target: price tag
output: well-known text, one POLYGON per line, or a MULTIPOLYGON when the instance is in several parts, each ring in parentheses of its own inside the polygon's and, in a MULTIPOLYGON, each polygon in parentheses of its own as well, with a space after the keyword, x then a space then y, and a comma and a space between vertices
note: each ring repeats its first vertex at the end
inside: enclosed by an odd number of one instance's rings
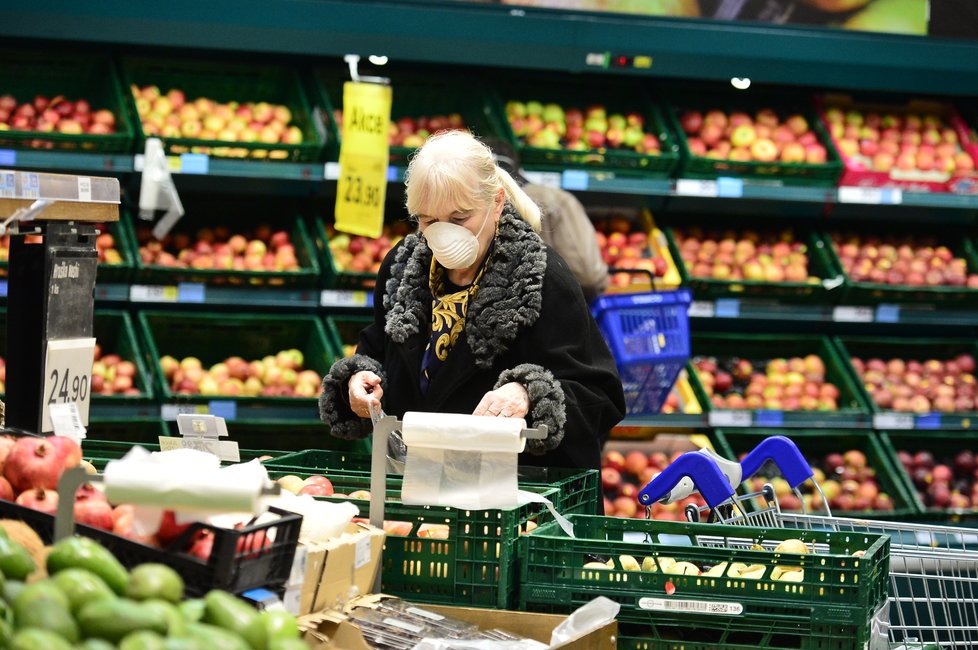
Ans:
POLYGON ((78 197, 79 201, 91 201, 92 197, 92 192, 91 177, 77 177, 78 197))
POLYGON ((561 188, 561 174, 557 172, 524 171, 523 175, 531 184, 550 187, 561 188))
POLYGON ((873 425, 874 429, 882 430, 886 429, 895 430, 908 430, 914 428, 914 420, 913 416, 909 414, 889 413, 882 413, 873 415, 873 425))
POLYGON ((226 462, 240 462, 240 455, 237 443, 233 441, 223 441, 211 438, 195 437, 188 437, 180 438, 169 436, 159 436, 160 451, 168 451, 176 449, 191 449, 211 454, 226 462))
POLYGON ((561 185, 564 189, 568 190, 587 191, 589 183, 589 177, 587 172, 583 170, 568 169, 563 171, 561 177, 561 185))
POLYGON ((711 427, 749 427, 752 423, 752 414, 748 411, 712 411, 708 413, 708 422, 711 427))
POLYGON ((181 173, 188 174, 208 174, 209 170, 209 157, 207 154, 193 153, 180 154, 180 159, 181 173))
POLYGON ((738 318, 740 314, 740 306, 739 299, 730 298, 716 300, 716 316, 726 318, 738 318))
POLYGON ((0 149, 0 166, 15 166, 16 164, 17 154, 16 150, 0 149))
POLYGON ((898 188, 859 187, 855 186, 843 186, 838 188, 837 195, 839 203, 852 203, 886 205, 902 204, 902 190, 898 188))
POLYGON ((876 307, 876 313, 875 318, 877 322, 884 323, 895 323, 899 322, 900 316, 900 306, 892 304, 881 304, 876 307))
POLYGON ((715 307, 713 302, 707 301, 694 301, 690 305, 688 312, 689 317, 712 318, 715 314, 715 307))
POLYGON ((324 166, 324 180, 338 180, 340 175, 340 168, 338 162, 326 162, 324 166))
POLYGON ((379 237, 382 231, 389 159, 388 128, 392 97, 391 86, 347 81, 344 85, 343 109, 344 113, 343 136, 339 158, 340 173, 338 179, 335 212, 335 226, 337 230, 369 237, 379 237))
POLYGON ((90 377, 94 358, 95 338, 77 338, 77 339, 48 340, 43 374, 44 380, 41 433, 53 432, 53 424, 50 411, 52 405, 75 403, 82 426, 88 423, 90 393, 90 377))
POLYGON ((713 180, 683 179, 676 180, 676 193, 683 196, 716 197, 719 195, 719 191, 717 181, 713 180))
POLYGON ((364 307, 372 305, 372 294, 364 291, 322 290, 320 302, 321 306, 334 307, 364 307))
POLYGON ((131 285, 129 295, 130 302, 177 302, 179 298, 179 292, 178 287, 174 286, 146 285, 131 285))
POLYGON ((177 287, 177 301, 183 303, 205 303, 205 285, 198 283, 180 283, 177 287))
POLYGON ((941 414, 937 412, 924 414, 916 416, 915 423, 915 428, 920 429, 937 429, 941 428, 941 414))
POLYGON ((371 558, 371 537, 363 537, 357 540, 355 551, 355 559, 354 568, 359 569, 369 563, 371 558))
POLYGON ((859 322, 866 323, 873 322, 874 316, 873 308, 867 307, 838 306, 833 309, 832 316, 832 320, 838 322, 859 322))
POLYGON ((202 404, 165 404, 161 406, 161 419, 168 421, 176 421, 179 414, 207 414, 208 410, 207 406, 202 404))
POLYGON ((52 429, 54 435, 71 438, 80 443, 86 436, 86 429, 82 422, 77 403, 72 402, 65 404, 53 404, 50 408, 50 414, 53 426, 52 429))
POLYGON ((726 177, 719 177, 717 180, 717 194, 719 197, 732 198, 741 198, 743 195, 744 184, 742 179, 726 177))
POLYGON ((756 410, 755 422, 756 426, 761 426, 778 427, 783 426, 784 420, 784 415, 783 411, 777 410, 756 410))

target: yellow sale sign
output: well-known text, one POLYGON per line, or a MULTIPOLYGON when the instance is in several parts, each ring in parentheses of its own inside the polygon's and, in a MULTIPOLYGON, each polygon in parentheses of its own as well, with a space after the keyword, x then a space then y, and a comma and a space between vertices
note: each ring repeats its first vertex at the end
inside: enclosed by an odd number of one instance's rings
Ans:
POLYGON ((347 81, 344 86, 342 143, 339 158, 340 173, 338 181, 335 211, 335 228, 340 231, 375 238, 382 234, 389 156, 388 133, 393 89, 387 85, 347 81))

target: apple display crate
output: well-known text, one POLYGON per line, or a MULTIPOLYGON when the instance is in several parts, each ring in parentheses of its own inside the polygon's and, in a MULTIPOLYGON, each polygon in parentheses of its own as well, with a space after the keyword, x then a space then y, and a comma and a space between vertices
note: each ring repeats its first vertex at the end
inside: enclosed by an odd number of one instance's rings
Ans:
POLYGON ((296 71, 291 68, 180 59, 162 59, 127 57, 122 61, 122 73, 127 92, 126 98, 130 112, 139 134, 138 151, 143 149, 146 136, 142 128, 131 87, 157 86, 164 95, 170 90, 183 90, 188 103, 203 97, 220 103, 237 102, 242 105, 248 102, 285 105, 291 113, 291 123, 302 131, 302 141, 297 143, 274 143, 212 140, 184 137, 162 137, 167 154, 199 153, 217 157, 246 158, 275 161, 310 162, 319 160, 324 142, 313 121, 311 108, 296 71))
MULTIPOLYGON (((965 173, 950 174, 934 170, 902 170, 895 164, 888 170, 875 170, 867 167, 867 161, 855 156, 848 156, 839 149, 844 168, 839 184, 845 186, 901 188, 917 192, 949 192, 965 194, 978 194, 978 174, 975 170, 978 141, 969 130, 967 125, 952 104, 913 99, 900 103, 841 94, 820 96, 816 98, 821 119, 828 129, 829 122, 827 112, 832 109, 863 116, 871 112, 901 121, 912 114, 919 117, 936 116, 942 121, 944 128, 954 132, 959 144, 956 149, 962 155, 971 159, 971 168, 965 173)), ((874 128, 875 135, 860 133, 858 139, 880 139, 882 128, 874 128)), ((861 118, 859 126, 863 126, 861 118)))
MULTIPOLYGON (((494 137, 501 138, 505 132, 499 116, 495 113, 490 94, 485 89, 486 85, 472 79, 471 75, 462 76, 439 70, 437 74, 426 72, 420 73, 402 69, 389 71, 385 69, 384 74, 389 76, 394 90, 390 118, 392 125, 403 119, 416 120, 420 117, 447 116, 454 114, 461 118, 462 127, 480 138, 494 137)), ((313 73, 314 90, 310 93, 317 101, 324 114, 323 119, 338 136, 327 149, 327 160, 337 160, 342 137, 342 127, 336 122, 334 110, 341 110, 343 105, 343 83, 350 79, 346 70, 320 69, 313 73)), ((389 153, 391 166, 406 167, 415 147, 392 145, 389 153)), ((428 129, 432 134, 447 128, 455 128, 446 123, 428 129)))
POLYGON ((131 362, 135 367, 135 374, 133 378, 133 387, 139 391, 139 395, 128 395, 117 393, 106 395, 92 392, 92 414, 97 416, 102 408, 118 404, 152 403, 155 397, 153 374, 149 372, 145 364, 145 356, 138 341, 130 316, 127 312, 111 310, 101 310, 95 313, 93 323, 95 340, 101 348, 103 357, 114 354, 119 356, 121 360, 131 362))
POLYGON ((0 131, 0 148, 57 150, 96 153, 126 153, 132 150, 134 139, 134 130, 129 119, 125 98, 114 63, 107 57, 76 54, 53 54, 49 51, 6 51, 0 52, 0 95, 12 95, 19 105, 30 102, 39 96, 50 100, 61 96, 69 101, 86 100, 90 105, 90 111, 111 110, 115 119, 115 132, 106 134, 64 133, 54 130, 49 132, 29 131, 12 129, 0 131))
MULTIPOLYGON (((831 231, 823 234, 825 249, 836 269, 845 276, 844 300, 847 304, 912 303, 940 304, 947 307, 975 307, 978 303, 978 290, 965 286, 966 278, 963 274, 960 279, 961 285, 942 285, 930 286, 876 282, 867 279, 856 281, 843 269, 839 247, 833 242, 833 234, 844 237, 850 233, 859 236, 880 235, 879 226, 873 227, 869 225, 861 227, 847 225, 845 229, 831 231)), ((967 274, 978 274, 978 255, 967 230, 942 227, 937 246, 944 245, 954 257, 965 260, 967 274)), ((932 225, 917 226, 888 224, 886 230, 889 235, 905 236, 908 244, 915 241, 918 247, 923 237, 934 237, 935 231, 932 225)), ((874 246, 879 252, 883 245, 874 246)), ((905 274, 900 274, 905 282, 905 274)), ((931 271, 932 267, 928 266, 927 271, 931 271)))
POLYGON ((670 105, 666 112, 669 125, 680 147, 681 159, 677 176, 684 178, 713 179, 720 177, 730 177, 800 186, 821 187, 834 187, 842 171, 843 164, 815 110, 812 99, 806 95, 775 95, 751 92, 694 91, 682 87, 667 97, 670 105), (752 117, 763 108, 773 110, 782 122, 790 116, 798 114, 805 118, 811 131, 815 133, 818 143, 826 149, 826 163, 820 164, 783 162, 779 160, 765 161, 756 160, 740 161, 693 155, 679 117, 687 110, 703 113, 718 109, 728 115, 733 112, 742 112, 752 117))
MULTIPOLYGON (((401 523, 411 531, 406 534, 388 531, 382 557, 382 588, 385 593, 420 602, 504 609, 512 609, 517 603, 519 584, 519 539, 529 521, 546 522, 552 518, 542 504, 530 503, 513 508, 470 510, 440 506, 404 505, 399 500, 401 479, 390 475, 386 480, 385 521, 389 528, 394 522, 401 523)), ((335 492, 345 494, 372 489, 369 471, 329 474, 335 492)), ((305 479, 311 473, 270 467, 270 477, 277 478, 289 473, 305 479)), ((557 489, 532 489, 555 504, 559 501, 557 489)), ((366 498, 351 500, 361 508, 361 515, 366 515, 370 502, 366 498)), ((336 502, 351 501, 349 497, 326 496, 317 498, 336 502)))
MULTIPOLYGON (((897 475, 915 504, 923 514, 921 518, 931 521, 948 521, 956 523, 966 523, 973 528, 978 520, 978 505, 973 502, 967 507, 952 504, 942 507, 930 506, 925 499, 925 494, 915 482, 911 473, 900 461, 897 454, 901 451, 906 451, 912 455, 922 451, 931 452, 935 463, 948 465, 956 476, 950 483, 949 489, 957 489, 961 474, 955 469, 955 456, 963 451, 978 452, 978 436, 973 432, 929 431, 923 436, 918 432, 893 430, 879 433, 882 447, 894 458, 894 466, 897 475)), ((973 479, 973 469, 967 480, 969 484, 973 479)))
POLYGON ((674 384, 679 373, 689 359, 690 348, 688 308, 691 301, 691 293, 686 288, 669 292, 609 295, 597 298, 592 305, 592 313, 615 359, 625 392, 627 412, 631 414, 653 414, 659 412, 674 384))
POLYGON ((566 78, 555 81, 552 77, 525 72, 518 78, 495 79, 494 97, 495 107, 506 136, 519 151, 522 163, 528 168, 560 172, 573 167, 591 170, 613 172, 617 174, 659 178, 669 178, 679 161, 679 150, 673 135, 669 132, 665 118, 639 83, 613 82, 592 78, 585 80, 566 78), (630 148, 601 147, 576 150, 561 148, 552 149, 533 146, 516 136, 506 116, 505 104, 510 101, 555 103, 565 110, 573 107, 584 111, 598 101, 605 107, 607 115, 632 113, 642 116, 644 132, 654 135, 660 143, 660 154, 639 153, 630 148))
MULTIPOLYGON (((816 280, 790 281, 777 281, 719 278, 693 275, 692 265, 686 262, 682 256, 676 228, 666 228, 669 248, 680 272, 683 285, 692 289, 695 299, 740 298, 775 299, 782 301, 833 304, 842 299, 842 287, 834 282, 839 274, 831 259, 821 238, 813 231, 795 231, 797 241, 804 243, 808 262, 808 276, 816 280)), ((729 231, 730 225, 719 220, 703 223, 703 230, 715 229, 720 233, 729 231)), ((776 236, 777 232, 785 229, 783 222, 777 230, 766 231, 753 226, 747 229, 776 236)), ((742 229, 736 233, 739 238, 743 233, 742 229)), ((688 230, 689 224, 683 227, 688 230)))
MULTIPOLYGON (((696 358, 702 356, 716 357, 720 366, 742 360, 750 362, 756 372, 763 372, 766 363, 775 358, 802 357, 815 353, 822 361, 825 369, 825 381, 836 386, 839 392, 836 411, 822 410, 737 409, 715 407, 696 371, 691 374, 690 381, 697 398, 708 412, 718 411, 725 414, 743 412, 745 424, 732 426, 749 426, 753 423, 768 426, 811 427, 868 427, 871 423, 869 408, 864 395, 851 375, 851 368, 842 358, 830 339, 820 335, 786 335, 723 333, 694 333, 692 337, 692 354, 694 367, 696 358)), ((723 426, 720 416, 713 416, 717 426, 723 426)))
MULTIPOLYGON (((846 361, 857 356, 865 361, 874 357, 886 362, 893 359, 914 360, 922 363, 931 359, 947 361, 966 353, 978 361, 978 344, 974 339, 956 338, 920 338, 843 336, 833 339, 846 361)), ((880 406, 856 374, 850 363, 850 370, 855 378, 855 384, 872 411, 878 429, 890 429, 907 428, 921 430, 969 430, 978 427, 978 397, 970 409, 945 412, 934 410, 926 412, 903 411, 899 412, 880 406)))
MULTIPOLYGON (((187 235, 193 246, 196 242, 196 233, 201 229, 228 228, 231 235, 253 235, 256 227, 267 225, 274 231, 286 231, 289 236, 289 243, 293 246, 298 268, 289 270, 251 270, 224 268, 204 268, 168 266, 144 261, 138 253, 141 239, 145 242, 154 241, 148 224, 140 224, 130 232, 137 255, 135 278, 140 283, 171 285, 186 282, 204 283, 211 285, 254 287, 316 287, 320 281, 320 267, 306 225, 300 217, 276 218, 273 207, 266 211, 250 207, 221 200, 220 204, 208 202, 195 202, 172 230, 170 236, 187 235)), ((172 244, 169 251, 176 257, 179 252, 172 244)))
POLYGON ((786 649, 850 650, 880 638, 879 625, 884 625, 890 541, 885 535, 669 522, 571 515, 576 538, 569 537, 554 523, 545 524, 520 540, 524 548, 520 562, 520 610, 565 614, 601 595, 619 602, 620 646, 644 650, 745 650, 749 648, 786 649), (815 552, 798 554, 774 551, 779 542, 798 538, 815 552), (683 561, 702 571, 713 569, 717 575, 686 575, 667 572, 683 561), (802 568, 799 582, 781 581, 775 573, 777 567, 802 568), (734 573, 734 562, 764 568, 746 578, 734 573))
POLYGON ((215 400, 230 401, 236 404, 236 419, 271 422, 279 420, 278 414, 283 407, 293 412, 298 408, 308 409, 308 420, 318 422, 317 401, 315 397, 259 396, 252 397, 219 395, 182 394, 174 392, 164 377, 158 361, 165 354, 179 359, 190 356, 198 358, 205 369, 232 356, 241 356, 253 361, 294 347, 303 353, 303 368, 325 376, 336 356, 326 337, 322 322, 316 316, 294 315, 256 315, 201 312, 170 312, 142 311, 137 315, 143 338, 147 365, 153 369, 160 395, 166 402, 206 405, 215 400))
MULTIPOLYGON (((877 510, 872 507, 855 511, 840 511, 834 505, 831 512, 849 517, 867 517, 903 520, 915 517, 920 511, 893 463, 893 457, 872 431, 784 429, 718 429, 713 432, 718 454, 729 459, 740 458, 763 441, 775 435, 783 435, 794 441, 812 468, 822 469, 822 460, 829 454, 841 454, 850 449, 861 451, 866 459, 866 466, 874 470, 879 491, 891 497, 893 510, 877 510)), ((760 476, 776 477, 781 475, 776 466, 767 463, 761 467, 760 476)), ((816 504, 806 510, 815 514, 825 514, 820 498, 815 494, 816 504)), ((841 480, 841 475, 826 474, 826 479, 841 480)), ((758 507, 764 505, 752 500, 749 505, 758 507)), ((753 491, 745 487, 744 493, 753 491)))

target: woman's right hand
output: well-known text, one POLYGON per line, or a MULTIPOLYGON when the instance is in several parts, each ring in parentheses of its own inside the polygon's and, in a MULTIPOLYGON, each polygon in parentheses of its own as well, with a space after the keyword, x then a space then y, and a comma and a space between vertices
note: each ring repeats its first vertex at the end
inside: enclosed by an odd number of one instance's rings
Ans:
POLYGON ((379 406, 383 393, 381 385, 381 378, 376 374, 370 371, 359 371, 351 377, 349 383, 349 402, 351 409, 356 415, 366 418, 370 417, 369 403, 374 402, 379 406))

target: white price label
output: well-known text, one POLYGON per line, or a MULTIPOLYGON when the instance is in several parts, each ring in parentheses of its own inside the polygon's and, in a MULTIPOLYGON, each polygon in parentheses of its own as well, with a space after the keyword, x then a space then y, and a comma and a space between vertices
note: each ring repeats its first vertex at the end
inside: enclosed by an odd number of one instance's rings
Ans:
POLYGON ((78 195, 79 201, 92 201, 92 189, 91 178, 79 176, 77 179, 78 195))
POLYGON ((710 301, 697 301, 692 301, 688 310, 688 316, 691 317, 712 318, 715 314, 715 304, 710 301))
POLYGON ((168 421, 174 421, 178 419, 178 415, 183 414, 207 414, 208 410, 206 405, 186 404, 165 404, 161 406, 161 419, 168 421))
POLYGON ((178 287, 174 286, 146 285, 131 285, 129 298, 130 302, 177 302, 179 297, 178 287))
POLYGON ((650 611, 687 612, 725 616, 738 616, 743 614, 744 608, 742 604, 734 602, 718 602, 710 601, 669 599, 644 597, 638 600, 639 608, 650 611))
POLYGON ((52 422, 52 428, 54 435, 70 438, 80 443, 86 436, 86 428, 82 423, 77 403, 71 402, 64 404, 52 404, 50 407, 50 415, 52 422))
POLYGON ((909 414, 887 413, 881 413, 873 416, 873 427, 876 429, 895 429, 906 430, 914 428, 914 420, 913 416, 909 414))
POLYGON ((678 179, 676 182, 676 193, 683 196, 716 197, 720 194, 717 181, 713 180, 683 179, 678 179))
POLYGON ((43 375, 44 381, 41 432, 45 433, 53 430, 50 408, 56 404, 75 403, 83 425, 88 423, 91 374, 94 358, 95 338, 80 338, 48 341, 43 375))
POLYGON ((350 306, 368 306, 368 293, 364 291, 322 290, 321 295, 321 306, 339 307, 350 306))
POLYGON ((324 166, 324 180, 335 180, 339 179, 340 173, 340 167, 338 162, 326 162, 324 166))
POLYGON ((748 411, 711 411, 708 415, 708 422, 711 427, 750 427, 752 423, 752 414, 748 411))
POLYGON ((525 178, 532 184, 550 187, 559 188, 561 187, 562 177, 560 173, 556 172, 523 171, 525 178))
POLYGON ((897 188, 862 187, 853 186, 843 186, 838 188, 837 196, 840 203, 880 204, 890 205, 902 203, 902 190, 897 188))
POLYGON ((356 542, 354 569, 359 569, 369 563, 371 558, 371 538, 365 536, 356 542))
POLYGON ((832 319, 837 322, 857 322, 866 323, 873 322, 874 318, 874 310, 869 307, 838 306, 833 308, 832 319))

